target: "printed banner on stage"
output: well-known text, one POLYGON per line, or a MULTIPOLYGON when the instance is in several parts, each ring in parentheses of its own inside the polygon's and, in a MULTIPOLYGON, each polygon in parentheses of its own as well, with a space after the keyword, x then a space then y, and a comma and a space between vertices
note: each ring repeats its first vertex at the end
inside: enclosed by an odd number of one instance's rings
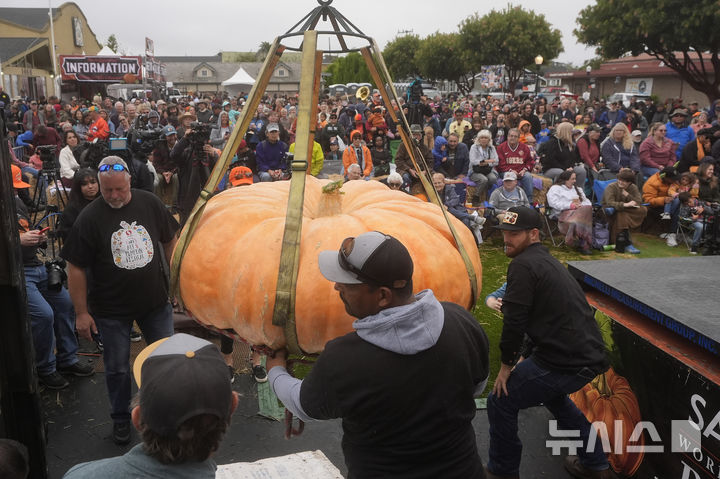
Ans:
POLYGON ((85 82, 113 82, 136 83, 142 79, 141 67, 142 63, 140 56, 67 56, 61 55, 60 60, 62 76, 62 81, 73 80, 85 82))

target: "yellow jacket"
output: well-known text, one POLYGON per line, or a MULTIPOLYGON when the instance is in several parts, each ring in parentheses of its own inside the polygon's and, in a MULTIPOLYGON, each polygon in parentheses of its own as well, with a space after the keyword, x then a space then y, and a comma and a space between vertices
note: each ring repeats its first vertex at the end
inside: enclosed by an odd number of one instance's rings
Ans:
MULTIPOLYGON (((313 176, 317 176, 323 168, 324 160, 324 156, 321 145, 318 142, 314 141, 313 146, 311 161, 308 162, 308 173, 313 176)), ((289 148, 288 152, 294 155, 295 143, 292 143, 289 148)))

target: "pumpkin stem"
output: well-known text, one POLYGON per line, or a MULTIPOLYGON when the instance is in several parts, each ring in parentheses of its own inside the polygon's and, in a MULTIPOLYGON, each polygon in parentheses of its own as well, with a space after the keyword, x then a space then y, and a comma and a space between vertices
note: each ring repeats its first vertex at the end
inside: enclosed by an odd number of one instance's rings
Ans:
POLYGON ((597 376, 593 382, 596 388, 600 393, 601 395, 606 397, 612 395, 612 391, 610 387, 607 382, 606 374, 604 373, 597 376))
POLYGON ((343 197, 342 192, 336 190, 331 192, 326 192, 324 191, 320 198, 317 217, 336 216, 341 214, 342 210, 342 203, 343 197))

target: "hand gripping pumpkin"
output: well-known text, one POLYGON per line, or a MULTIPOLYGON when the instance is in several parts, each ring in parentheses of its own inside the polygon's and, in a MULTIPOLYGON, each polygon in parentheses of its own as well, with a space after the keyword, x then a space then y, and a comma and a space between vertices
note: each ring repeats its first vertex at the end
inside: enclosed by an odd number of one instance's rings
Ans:
MULTIPOLYGON (((598 376, 578 391, 569 396, 585 415, 589 422, 604 422, 607 429, 609 442, 613 452, 609 456, 609 463, 616 472, 630 477, 636 472, 643 460, 644 452, 625 452, 631 435, 637 423, 642 420, 637 400, 627 380, 614 372, 612 367, 607 372, 598 376), (620 421, 622 425, 622 438, 615 438, 615 421, 620 421), (615 454, 617 439, 622 446, 623 454, 615 454)), ((641 434, 639 441, 634 441, 629 445, 638 446, 644 445, 644 438, 641 434)))
MULTIPOLYGON (((343 185, 340 192, 322 193, 322 186, 329 182, 308 176, 306 181, 295 312, 299 346, 308 353, 320 353, 327 341, 352 331, 353 318, 348 315, 332 283, 322 276, 318 267, 318 253, 323 250, 338 250, 343 239, 376 229, 397 238, 408 248, 414 262, 414 290, 432 289, 439 300, 455 302, 469 309, 472 295, 468 274, 443 215, 438 207, 401 192, 393 191, 377 181, 352 181, 343 185)), ((180 266, 180 293, 186 307, 199 321, 224 329, 230 328, 251 344, 278 348, 286 345, 282 328, 271 325, 290 181, 260 183, 225 191, 209 201, 180 266)), ((479 284, 481 276, 480 258, 471 232, 459 220, 450 216, 474 267, 479 284)))

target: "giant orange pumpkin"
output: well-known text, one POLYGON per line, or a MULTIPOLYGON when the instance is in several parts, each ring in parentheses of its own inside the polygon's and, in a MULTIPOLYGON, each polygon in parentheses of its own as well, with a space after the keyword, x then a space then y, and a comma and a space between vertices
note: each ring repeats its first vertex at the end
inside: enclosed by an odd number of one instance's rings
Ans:
MULTIPOLYGON (((471 307, 471 288, 467 271, 439 207, 398 191, 393 191, 377 181, 351 181, 342 186, 342 194, 322 193, 322 186, 329 182, 307 176, 305 194, 295 309, 299 346, 308 353, 320 353, 327 341, 352 331, 353 318, 348 315, 332 283, 322 276, 318 267, 318 253, 323 250, 337 250, 344 238, 376 230, 395 236, 407 247, 414 261, 414 290, 432 289, 438 299, 457 303, 467 308, 471 307)), ((186 307, 199 321, 224 329, 230 328, 251 344, 278 348, 285 345, 283 329, 272 324, 276 287, 290 182, 260 183, 225 191, 209 201, 183 258, 180 271, 180 293, 186 307)), ((450 217, 472 261, 480 290, 481 268, 479 254, 470 230, 452 216, 450 217)))
MULTIPOLYGON (((640 452, 625 453, 631 435, 637 423, 642 420, 638 402, 627 380, 614 372, 612 367, 607 372, 598 376, 580 390, 569 396, 585 415, 589 422, 604 422, 608 433, 609 442, 613 451, 609 456, 610 465, 618 473, 631 476, 636 472, 643 460, 644 453, 640 452), (622 437, 620 441, 623 453, 615 455, 615 420, 622 421, 622 437)), ((632 443, 633 447, 644 445, 644 438, 641 434, 640 440, 632 443)))

